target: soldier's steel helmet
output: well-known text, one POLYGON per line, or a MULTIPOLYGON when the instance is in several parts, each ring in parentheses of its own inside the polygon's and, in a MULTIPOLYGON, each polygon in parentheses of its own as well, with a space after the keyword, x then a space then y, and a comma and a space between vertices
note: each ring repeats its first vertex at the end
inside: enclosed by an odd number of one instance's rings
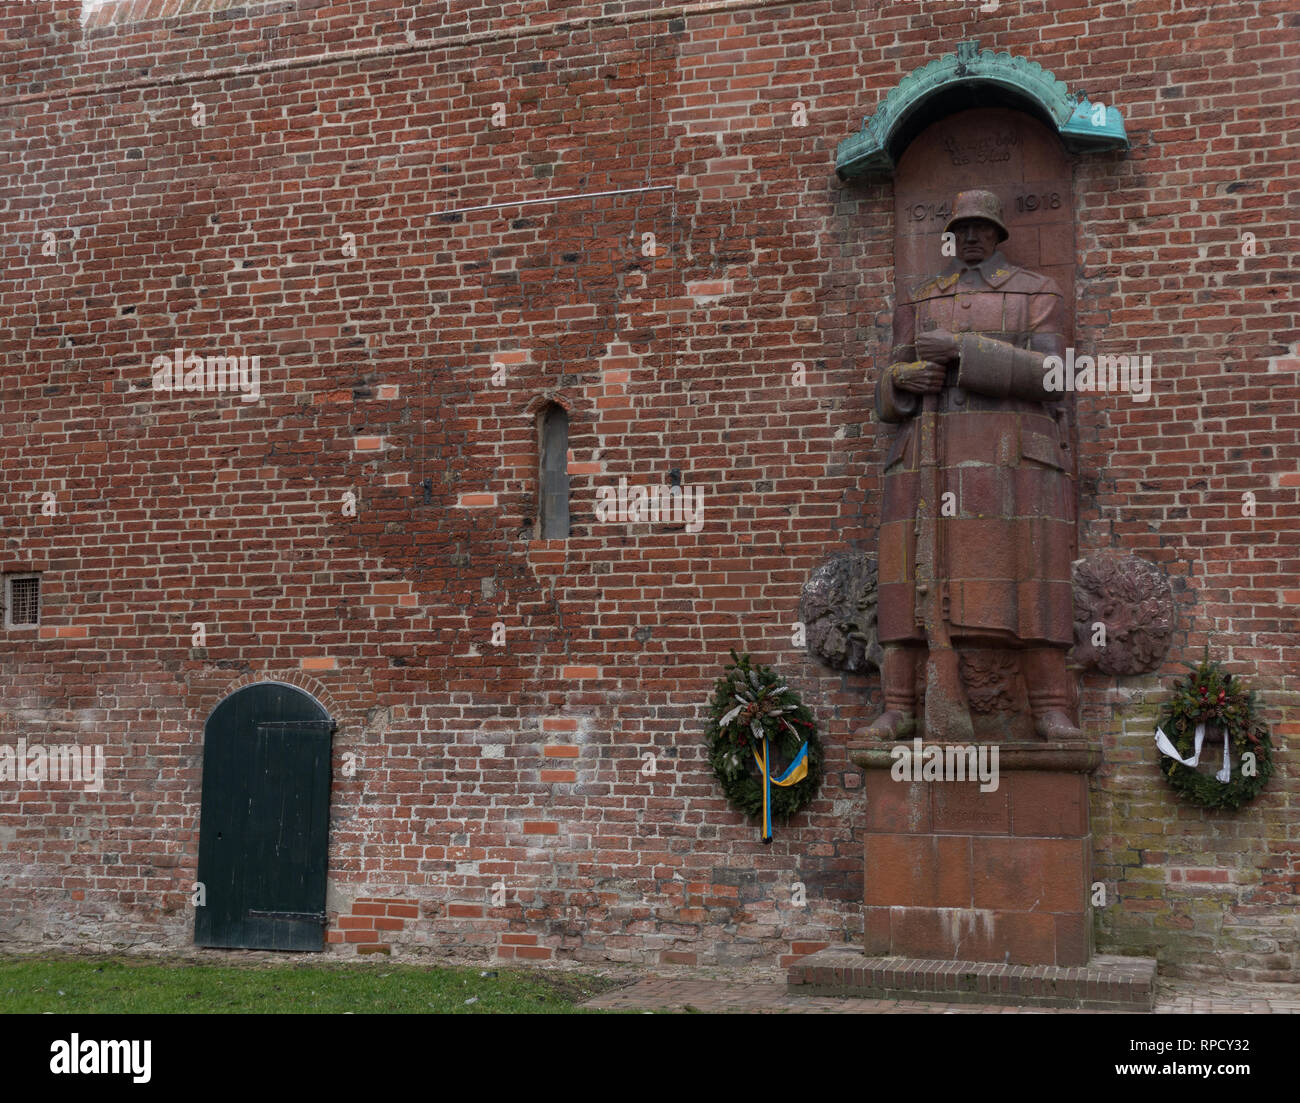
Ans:
POLYGON ((954 224, 964 219, 982 219, 993 223, 999 230, 999 243, 1010 237, 1003 220, 1002 205, 994 193, 986 190, 970 190, 959 193, 954 201, 952 214, 944 227, 944 232, 950 231, 954 224))

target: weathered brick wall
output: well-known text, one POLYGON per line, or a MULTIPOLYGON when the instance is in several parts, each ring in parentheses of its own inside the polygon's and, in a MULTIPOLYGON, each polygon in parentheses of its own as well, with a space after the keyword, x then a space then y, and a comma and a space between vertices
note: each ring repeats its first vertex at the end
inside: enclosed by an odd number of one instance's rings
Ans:
POLYGON ((204 717, 235 685, 280 676, 312 689, 339 721, 331 841, 331 942, 412 950, 649 961, 768 961, 857 936, 862 888, 857 779, 844 745, 879 705, 877 680, 834 676, 790 644, 802 581, 830 551, 873 547, 881 444, 869 392, 891 341, 893 209, 889 182, 843 185, 832 174, 833 150, 902 76, 966 38, 1029 58, 1124 113, 1133 150, 1077 161, 1076 343, 1155 357, 1154 399, 1081 395, 1081 549, 1120 548, 1157 560, 1175 580, 1180 631, 1162 676, 1084 679, 1083 716, 1108 745, 1094 800, 1102 948, 1156 953, 1167 966, 1295 979, 1300 834, 1292 741, 1300 733, 1297 352, 1294 151, 1282 122, 1296 98, 1297 15, 1287 2, 1124 3, 804 3, 422 5, 391 3, 137 4, 81 21, 77 2, 7 6, 1 14, 0 354, 3 358, 3 570, 41 570, 46 604, 41 634, 0 636, 0 698, 6 730, 35 742, 97 741, 107 748, 103 793, 45 785, 0 808, 0 938, 13 943, 185 946, 191 935, 204 717), (785 670, 824 722, 828 778, 818 803, 767 847, 721 799, 701 754, 703 706, 732 646, 785 670), (1280 774, 1247 810, 1211 816, 1179 805, 1157 775, 1149 721, 1172 676, 1209 641, 1269 702, 1280 774), (537 541, 536 412, 549 399, 570 410, 573 536, 537 541), (261 357, 261 398, 153 393, 151 361, 174 350, 261 357), (704 528, 597 523, 597 488, 669 481, 704 490, 704 528), (606 190, 621 194, 483 210, 466 208, 606 190))

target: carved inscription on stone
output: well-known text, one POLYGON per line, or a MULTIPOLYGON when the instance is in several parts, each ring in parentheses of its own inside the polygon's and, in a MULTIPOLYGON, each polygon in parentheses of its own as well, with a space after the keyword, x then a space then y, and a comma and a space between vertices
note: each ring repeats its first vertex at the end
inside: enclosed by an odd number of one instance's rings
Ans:
POLYGON ((1010 160, 1014 147, 1019 143, 1019 137, 1012 129, 989 134, 958 137, 952 133, 944 137, 943 145, 949 154, 953 166, 962 166, 972 164, 988 164, 1010 160))

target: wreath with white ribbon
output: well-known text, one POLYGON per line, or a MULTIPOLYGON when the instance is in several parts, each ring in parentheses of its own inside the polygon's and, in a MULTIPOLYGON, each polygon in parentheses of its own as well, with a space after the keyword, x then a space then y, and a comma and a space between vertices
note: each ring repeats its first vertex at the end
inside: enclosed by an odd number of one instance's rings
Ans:
POLYGON ((1255 797, 1273 773, 1272 748, 1267 725, 1258 715, 1256 694, 1240 679, 1209 658, 1207 653, 1199 665, 1186 664, 1192 672, 1175 683, 1173 697, 1162 706, 1154 738, 1162 757, 1162 774, 1183 800, 1203 807, 1237 809, 1255 797), (1197 770, 1203 748, 1208 756, 1217 754, 1222 745, 1222 765, 1212 777, 1197 770))
POLYGON ((812 712, 770 666, 753 666, 748 653, 740 657, 732 650, 733 663, 716 683, 710 706, 710 719, 706 734, 709 763, 730 805, 748 816, 760 816, 763 843, 771 842, 773 818, 786 820, 814 799, 821 784, 823 753, 812 712))

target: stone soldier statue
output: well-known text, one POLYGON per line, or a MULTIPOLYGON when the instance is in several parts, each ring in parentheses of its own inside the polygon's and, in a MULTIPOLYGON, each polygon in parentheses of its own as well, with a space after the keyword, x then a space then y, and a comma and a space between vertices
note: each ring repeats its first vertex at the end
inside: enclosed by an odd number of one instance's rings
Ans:
POLYGON ((926 659, 929 675, 925 697, 927 734, 938 737, 970 732, 970 719, 955 672, 961 646, 1015 649, 1028 692, 1036 734, 1046 740, 1082 739, 1070 715, 1066 651, 1073 643, 1071 576, 1073 496, 1058 394, 1044 390, 1044 356, 1064 356, 1064 299, 1053 280, 1011 264, 996 247, 1009 236, 997 197, 987 190, 960 192, 944 230, 954 232, 957 255, 950 267, 900 298, 894 317, 892 362, 880 375, 875 396, 877 416, 900 427, 886 456, 879 542, 878 636, 884 647, 882 676, 885 710, 868 732, 889 739, 916 713, 918 662, 926 659), (950 659, 947 687, 935 670, 942 655, 950 659))

